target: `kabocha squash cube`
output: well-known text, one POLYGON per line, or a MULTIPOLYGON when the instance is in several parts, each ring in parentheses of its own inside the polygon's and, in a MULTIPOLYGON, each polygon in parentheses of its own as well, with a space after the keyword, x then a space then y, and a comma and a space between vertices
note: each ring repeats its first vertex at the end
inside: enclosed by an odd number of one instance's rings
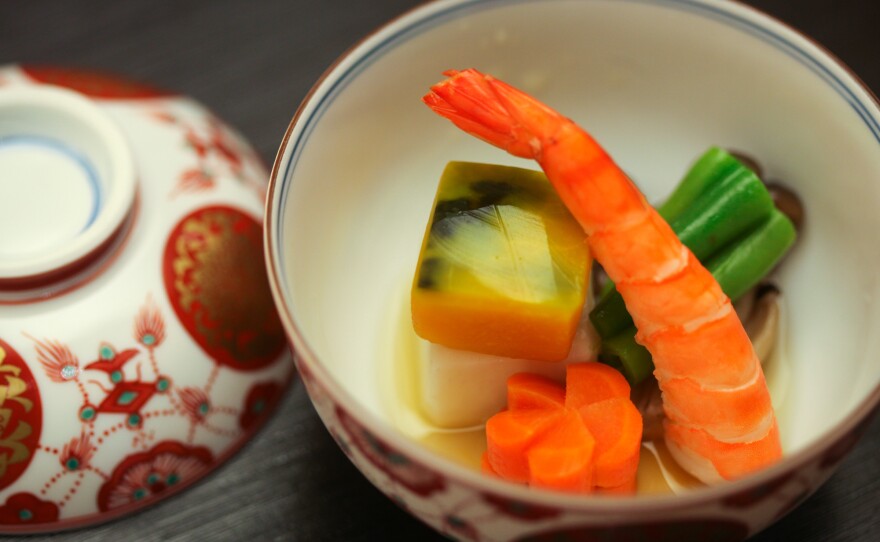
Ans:
POLYGON ((588 287, 591 260, 583 231, 559 199, 543 173, 512 167, 451 161, 442 174, 418 262, 412 290, 412 314, 415 331, 423 339, 452 348, 515 358, 556 361, 567 357, 580 318, 588 287))

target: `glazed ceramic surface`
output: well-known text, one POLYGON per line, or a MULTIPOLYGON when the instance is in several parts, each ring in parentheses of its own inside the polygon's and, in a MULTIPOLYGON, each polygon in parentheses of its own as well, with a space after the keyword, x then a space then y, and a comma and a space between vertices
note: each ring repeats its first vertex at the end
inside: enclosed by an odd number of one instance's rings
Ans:
POLYGON ((0 533, 34 532, 76 527, 116 517, 175 493, 213 469, 239 448, 272 411, 291 379, 293 367, 269 290, 262 251, 262 218, 267 171, 254 151, 236 132, 192 99, 106 76, 53 68, 9 66, 0 68, 0 161, 6 174, 0 181, 2 238, 0 250, 0 533))
POLYGON ((799 504, 826 479, 858 438, 880 399, 877 333, 880 256, 872 233, 880 226, 880 112, 872 95, 842 66, 809 39, 744 5, 708 0, 450 1, 427 5, 389 24, 338 61, 316 86, 295 117, 276 162, 271 183, 267 233, 273 291, 295 348, 302 377, 324 422, 357 467, 389 497, 439 531, 466 540, 710 539, 735 541, 755 533, 799 504), (673 496, 622 498, 573 497, 506 484, 437 456, 398 430, 383 356, 413 270, 439 175, 449 160, 467 160, 535 167, 467 136, 429 112, 419 99, 446 69, 476 67, 529 91, 590 130, 655 202, 669 192, 691 162, 711 144, 743 151, 758 158, 769 177, 793 187, 805 203, 807 220, 797 245, 777 277, 785 298, 784 371, 774 392, 785 454, 781 463, 747 479, 673 496))

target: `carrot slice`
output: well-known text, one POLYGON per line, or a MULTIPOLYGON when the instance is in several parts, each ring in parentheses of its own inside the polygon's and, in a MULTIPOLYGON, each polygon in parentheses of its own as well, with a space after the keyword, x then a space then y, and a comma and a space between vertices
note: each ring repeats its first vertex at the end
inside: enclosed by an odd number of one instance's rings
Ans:
POLYGON ((516 373, 507 380, 507 402, 509 410, 519 410, 535 408, 563 408, 565 401, 565 389, 554 381, 546 377, 532 373, 516 373))
POLYGON ((593 462, 595 441, 577 411, 567 409, 564 415, 558 419, 552 429, 539 438, 537 442, 527 450, 527 456, 530 473, 529 482, 531 486, 574 492, 587 492, 592 488, 593 474, 593 462))
POLYGON ((486 427, 487 441, 487 455, 489 464, 498 475, 508 480, 525 483, 529 480, 529 470, 526 451, 540 436, 548 431, 562 416, 564 409, 529 409, 520 411, 506 410, 495 415, 487 421, 486 427))
POLYGON ((603 364, 590 362, 568 365, 565 389, 544 376, 519 372, 508 379, 508 408, 490 418, 486 425, 487 447, 482 464, 482 471, 512 481, 545 488, 573 492, 589 492, 595 490, 610 493, 631 493, 635 489, 643 425, 641 416, 631 400, 629 384, 619 372, 603 364))
POLYGON ((583 406, 579 410, 586 426, 596 440, 594 483, 598 488, 621 488, 634 481, 639 460, 643 425, 641 416, 638 410, 628 398, 617 397, 583 406))
POLYGON ((571 364, 566 368, 566 384, 565 407, 577 409, 592 403, 616 397, 629 398, 630 394, 630 385, 619 371, 607 365, 596 362, 581 363, 571 364))
POLYGON ((480 464, 482 472, 485 474, 495 476, 499 476, 498 474, 491 465, 490 460, 489 462, 488 452, 484 452, 481 456, 481 460, 480 464))

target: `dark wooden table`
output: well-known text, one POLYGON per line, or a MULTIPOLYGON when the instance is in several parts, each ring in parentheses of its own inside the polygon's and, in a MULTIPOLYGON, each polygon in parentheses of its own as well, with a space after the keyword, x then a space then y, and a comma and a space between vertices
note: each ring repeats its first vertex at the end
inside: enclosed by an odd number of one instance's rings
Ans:
MULTIPOLYGON (((357 40, 382 23, 420 3, 416 0, 279 0, 145 1, 97 2, 66 0, 5 0, 0 3, 0 63, 26 62, 98 69, 149 82, 196 97, 245 134, 270 164, 283 134, 300 100, 327 66, 357 40)), ((394 506, 359 474, 330 439, 300 386, 295 386, 274 418, 248 446, 200 484, 139 514, 102 526, 30 540, 80 541, 93 540, 439 540, 443 539, 394 506)), ((832 479, 803 505, 753 540, 842 541, 880 541, 880 418, 832 479)), ((880 91, 880 4, 863 0, 752 0, 748 2, 814 37, 850 66, 876 92, 880 91)))

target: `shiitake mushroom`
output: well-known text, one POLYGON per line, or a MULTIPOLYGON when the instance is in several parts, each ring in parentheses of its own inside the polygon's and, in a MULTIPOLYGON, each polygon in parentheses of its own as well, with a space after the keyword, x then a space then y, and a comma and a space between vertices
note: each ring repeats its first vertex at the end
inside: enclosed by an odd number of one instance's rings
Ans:
POLYGON ((804 220, 804 211, 802 203, 800 199, 794 191, 777 181, 770 181, 765 183, 776 207, 791 220, 796 230, 800 232, 802 228, 804 220))

